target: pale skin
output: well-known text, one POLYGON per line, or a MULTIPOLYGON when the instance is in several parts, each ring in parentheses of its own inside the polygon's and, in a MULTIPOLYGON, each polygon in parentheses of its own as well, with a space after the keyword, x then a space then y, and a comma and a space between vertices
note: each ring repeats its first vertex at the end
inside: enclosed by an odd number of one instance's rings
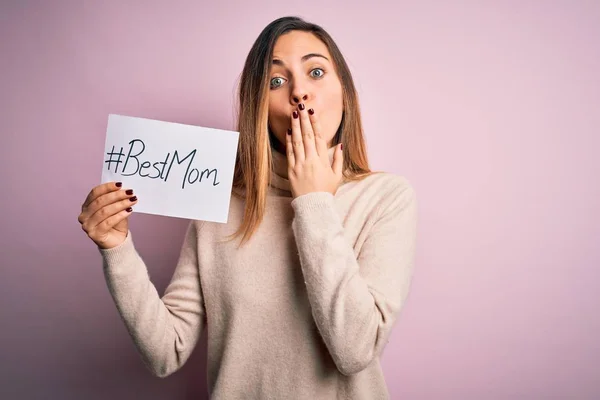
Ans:
POLYGON ((97 186, 92 189, 88 195, 82 206, 82 210, 78 218, 79 223, 90 239, 94 241, 98 247, 105 249, 116 247, 124 241, 127 235, 128 229, 128 216, 131 214, 133 205, 137 204, 138 200, 131 189, 125 190, 121 190, 122 184, 119 182, 109 182, 97 186))
POLYGON ((279 144, 278 151, 286 154, 288 162, 288 172, 293 198, 313 192, 329 192, 334 195, 342 178, 343 152, 341 144, 336 147, 332 166, 329 161, 328 149, 341 122, 343 107, 342 86, 326 45, 312 33, 299 31, 292 31, 280 36, 274 46, 269 99, 269 125, 279 144))
MULTIPOLYGON (((329 161, 328 150, 341 121, 343 109, 342 86, 333 64, 331 56, 325 44, 310 32, 293 31, 279 37, 274 47, 272 73, 270 78, 271 88, 269 95, 269 125, 277 140, 277 150, 286 155, 288 162, 288 172, 293 198, 313 192, 327 192, 335 194, 342 179, 343 154, 341 144, 336 146, 332 165, 329 161)), ((125 240, 128 230, 128 218, 138 200, 131 189, 125 190, 120 182, 107 182, 93 188, 85 199, 78 220, 87 235, 99 248, 108 249, 118 246, 125 240)))

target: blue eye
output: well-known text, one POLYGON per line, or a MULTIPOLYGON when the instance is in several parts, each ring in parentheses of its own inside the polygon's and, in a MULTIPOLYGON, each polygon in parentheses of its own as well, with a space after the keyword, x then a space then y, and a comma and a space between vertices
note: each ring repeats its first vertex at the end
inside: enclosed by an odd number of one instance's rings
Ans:
POLYGON ((321 78, 324 74, 324 73, 323 69, 319 68, 314 68, 310 73, 312 77, 317 78, 321 78), (319 74, 314 74, 315 72, 319 72, 319 74))
POLYGON ((280 77, 276 77, 272 79, 271 78, 270 84, 271 88, 275 88, 280 86, 284 83, 284 79, 280 77))

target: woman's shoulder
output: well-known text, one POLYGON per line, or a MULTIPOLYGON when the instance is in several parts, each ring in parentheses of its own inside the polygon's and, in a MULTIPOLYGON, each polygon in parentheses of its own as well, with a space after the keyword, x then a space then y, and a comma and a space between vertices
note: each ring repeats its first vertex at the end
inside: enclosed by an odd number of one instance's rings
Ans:
POLYGON ((366 174, 345 180, 345 185, 350 185, 364 194, 371 193, 379 196, 386 197, 391 194, 399 194, 403 192, 409 192, 414 194, 414 187, 411 181, 406 176, 395 173, 384 171, 373 171, 366 174))

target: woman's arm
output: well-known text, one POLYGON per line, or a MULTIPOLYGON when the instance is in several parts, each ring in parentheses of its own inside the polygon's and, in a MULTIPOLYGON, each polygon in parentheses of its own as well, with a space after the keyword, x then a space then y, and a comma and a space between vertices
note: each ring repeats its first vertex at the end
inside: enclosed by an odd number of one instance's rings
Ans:
POLYGON ((326 192, 313 192, 297 198, 292 202, 295 213, 293 228, 315 322, 330 353, 340 372, 345 375, 355 374, 368 366, 381 352, 386 344, 394 322, 408 293, 414 261, 417 219, 417 206, 415 192, 407 181, 403 180, 389 195, 384 197, 380 206, 375 211, 375 220, 357 258, 344 233, 344 228, 335 207, 334 196, 326 192))
POLYGON ((149 277, 146 265, 134 247, 130 231, 123 244, 108 250, 99 249, 103 257, 104 273, 108 287, 118 310, 141 356, 144 363, 153 374, 159 377, 166 377, 181 368, 191 354, 205 326, 205 316, 199 274, 197 255, 197 222, 191 221, 188 226, 175 272, 161 300, 149 277))

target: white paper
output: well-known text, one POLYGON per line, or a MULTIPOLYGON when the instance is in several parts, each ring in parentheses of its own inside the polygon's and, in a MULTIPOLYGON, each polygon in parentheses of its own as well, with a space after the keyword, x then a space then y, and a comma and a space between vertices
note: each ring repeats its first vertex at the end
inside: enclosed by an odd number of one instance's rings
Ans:
POLYGON ((123 181, 123 188, 132 188, 139 202, 134 207, 135 212, 227 223, 239 134, 238 132, 111 114, 108 119, 101 183, 112 181, 123 181))

